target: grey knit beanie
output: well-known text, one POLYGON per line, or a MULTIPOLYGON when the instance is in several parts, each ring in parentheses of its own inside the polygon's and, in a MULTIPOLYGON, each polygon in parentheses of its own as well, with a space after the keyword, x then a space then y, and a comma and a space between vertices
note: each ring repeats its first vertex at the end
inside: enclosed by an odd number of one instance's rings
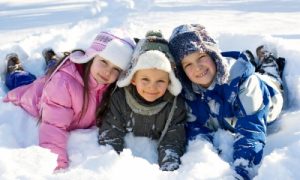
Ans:
POLYGON ((128 69, 122 73, 116 84, 120 87, 124 87, 129 85, 134 75, 138 70, 145 69, 149 69, 154 68, 168 72, 170 80, 170 83, 168 87, 169 92, 175 96, 177 96, 181 91, 182 87, 180 82, 175 75, 173 69, 175 66, 174 59, 169 50, 168 41, 163 38, 161 32, 157 32, 149 31, 144 39, 139 40, 135 49, 128 69))

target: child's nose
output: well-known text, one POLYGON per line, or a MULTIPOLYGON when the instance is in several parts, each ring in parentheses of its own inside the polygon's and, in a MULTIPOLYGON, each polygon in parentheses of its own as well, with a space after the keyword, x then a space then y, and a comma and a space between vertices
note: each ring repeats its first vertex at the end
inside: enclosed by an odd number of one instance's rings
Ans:
POLYGON ((198 64, 196 67, 196 71, 201 71, 203 69, 203 65, 202 64, 198 64))
POLYGON ((109 76, 112 70, 111 68, 106 68, 104 72, 105 75, 108 76, 109 76))
POLYGON ((150 84, 149 88, 152 89, 156 89, 157 88, 157 84, 155 83, 150 83, 150 84))

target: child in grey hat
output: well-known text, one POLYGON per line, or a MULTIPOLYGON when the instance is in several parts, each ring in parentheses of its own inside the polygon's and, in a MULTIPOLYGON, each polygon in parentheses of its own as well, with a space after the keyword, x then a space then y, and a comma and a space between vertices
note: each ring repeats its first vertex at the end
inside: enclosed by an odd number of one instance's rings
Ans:
POLYGON ((108 111, 104 112, 98 114, 98 120, 102 119, 104 123, 98 123, 99 131, 98 142, 102 145, 111 145, 117 152, 121 152, 124 148, 124 136, 128 133, 132 133, 136 136, 148 137, 158 141, 158 162, 161 170, 170 171, 178 169, 180 164, 180 158, 183 154, 185 150, 186 139, 184 126, 186 118, 186 112, 184 100, 177 96, 181 91, 182 87, 179 81, 176 77, 173 71, 173 58, 169 50, 168 43, 162 36, 161 32, 148 32, 145 39, 139 40, 133 54, 129 69, 123 73, 117 82, 118 88, 113 94, 110 101, 108 111))

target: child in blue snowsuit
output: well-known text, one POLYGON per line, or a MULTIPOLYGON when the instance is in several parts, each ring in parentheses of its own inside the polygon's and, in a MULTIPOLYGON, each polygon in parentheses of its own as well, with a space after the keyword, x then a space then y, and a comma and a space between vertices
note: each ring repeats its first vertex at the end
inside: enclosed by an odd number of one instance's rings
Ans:
POLYGON ((170 48, 176 62, 178 72, 183 88, 182 96, 183 95, 190 110, 190 117, 187 124, 187 137, 192 140, 200 136, 212 141, 213 133, 219 129, 223 129, 231 131, 235 136, 233 147, 233 166, 236 172, 236 179, 251 179, 254 175, 250 173, 249 169, 260 163, 263 155, 263 151, 266 141, 266 134, 267 124, 275 120, 279 115, 282 109, 283 101, 281 83, 277 65, 273 54, 261 50, 264 56, 259 64, 264 73, 255 73, 255 67, 250 63, 249 54, 237 52, 227 52, 222 55, 216 43, 207 33, 204 27, 198 24, 191 25, 182 25, 174 29, 170 39, 170 48))

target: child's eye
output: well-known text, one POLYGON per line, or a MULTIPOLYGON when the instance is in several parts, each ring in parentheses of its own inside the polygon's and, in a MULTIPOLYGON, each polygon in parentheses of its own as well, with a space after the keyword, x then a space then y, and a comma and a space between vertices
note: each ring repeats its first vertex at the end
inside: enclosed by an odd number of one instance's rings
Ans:
POLYGON ((166 81, 164 80, 158 80, 158 83, 166 83, 166 81))
POLYGON ((145 81, 149 81, 149 79, 147 78, 143 78, 140 80, 145 81))
POLYGON ((201 55, 198 59, 197 61, 200 62, 205 62, 206 60, 205 56, 206 57, 208 56, 206 55, 201 55))
POLYGON ((185 69, 187 68, 192 64, 188 63, 190 64, 186 64, 182 67, 185 69))
POLYGON ((100 60, 101 63, 105 65, 108 63, 104 60, 100 60))
POLYGON ((119 73, 122 71, 122 70, 118 68, 115 68, 113 69, 119 73))
POLYGON ((200 59, 207 56, 206 54, 201 54, 203 55, 199 56, 199 60, 200 59))

